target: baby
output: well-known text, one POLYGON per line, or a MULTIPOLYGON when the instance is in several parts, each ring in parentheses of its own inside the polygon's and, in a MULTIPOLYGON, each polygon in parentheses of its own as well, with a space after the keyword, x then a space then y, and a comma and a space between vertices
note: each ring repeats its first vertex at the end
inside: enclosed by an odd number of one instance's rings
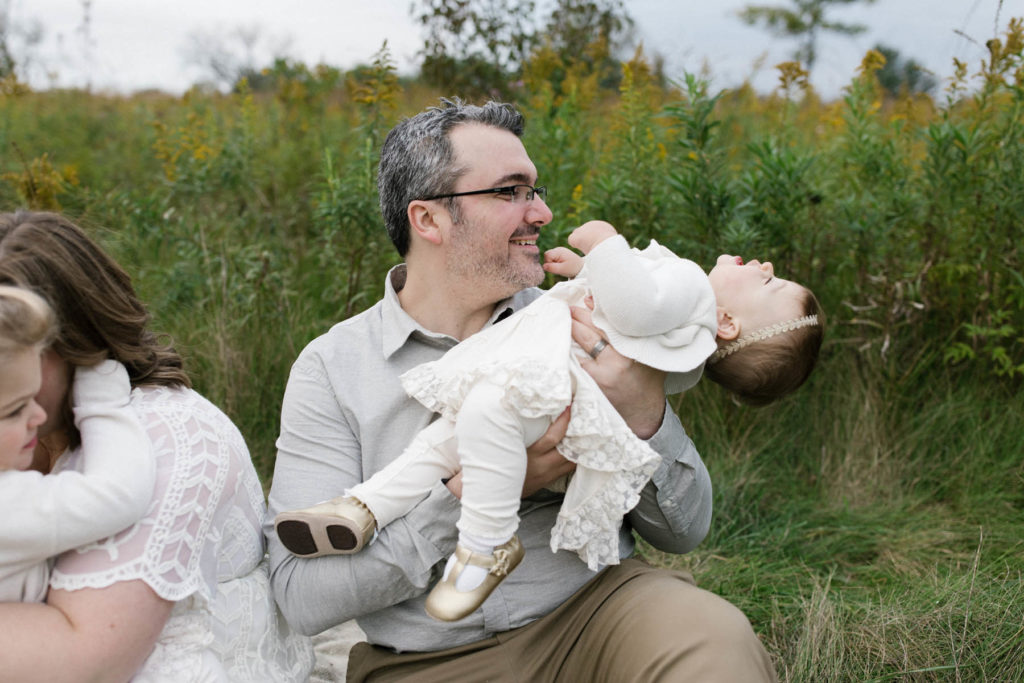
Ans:
POLYGON ((763 404, 798 388, 815 365, 823 330, 816 298, 802 285, 775 277, 772 265, 723 255, 709 274, 653 241, 645 250, 632 249, 610 224, 592 220, 573 231, 568 243, 585 254, 585 258, 562 246, 545 253, 545 270, 574 279, 559 283, 517 314, 466 339, 438 360, 415 367, 401 377, 405 391, 442 417, 423 430, 397 460, 340 497, 306 509, 279 513, 274 524, 284 546, 301 557, 359 552, 378 531, 423 500, 437 481, 463 472, 458 545, 425 603, 429 615, 447 621, 460 619, 477 609, 525 554, 515 534, 526 463, 525 451, 571 403, 570 422, 557 450, 576 465, 551 535, 551 549, 574 549, 592 570, 619 562, 618 531, 624 515, 637 504, 640 492, 661 462, 657 454, 631 431, 583 367, 584 352, 596 361, 605 346, 664 374, 666 394, 679 393, 695 385, 707 365, 708 375, 746 402, 763 404), (606 337, 586 351, 571 341, 571 306, 591 305, 594 323, 606 337))
POLYGON ((43 299, 28 290, 0 285, 0 510, 5 530, 0 536, 0 601, 37 602, 46 599, 51 558, 63 552, 106 537, 138 521, 143 516, 153 494, 156 472, 147 437, 129 405, 130 385, 125 366, 112 360, 76 370, 73 382, 74 421, 82 435, 84 470, 45 475, 30 469, 38 441, 38 431, 48 417, 35 398, 41 388, 41 354, 56 333, 54 315, 43 299))

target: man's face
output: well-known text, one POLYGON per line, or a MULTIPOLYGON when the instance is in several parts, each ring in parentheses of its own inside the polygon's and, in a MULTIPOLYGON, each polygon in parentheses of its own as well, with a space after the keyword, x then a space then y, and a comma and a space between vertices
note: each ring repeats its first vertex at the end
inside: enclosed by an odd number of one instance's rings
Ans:
MULTIPOLYGON (((536 242, 541 227, 552 220, 552 212, 538 194, 533 200, 515 202, 501 195, 484 194, 459 197, 458 221, 451 225, 446 261, 448 272, 464 280, 482 293, 504 298, 524 288, 540 284, 544 277, 536 242)), ((457 182, 452 192, 462 192, 521 184, 536 185, 537 171, 519 138, 510 132, 482 124, 462 124, 450 132, 458 167, 468 169, 457 182)))

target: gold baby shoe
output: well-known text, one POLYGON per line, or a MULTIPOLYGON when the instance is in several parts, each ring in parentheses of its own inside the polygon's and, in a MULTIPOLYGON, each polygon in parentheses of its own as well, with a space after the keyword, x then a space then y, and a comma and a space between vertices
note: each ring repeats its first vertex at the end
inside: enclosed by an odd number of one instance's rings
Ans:
POLYGON ((376 525, 375 517, 361 501, 351 497, 339 497, 304 509, 282 512, 275 517, 275 529, 283 545, 296 556, 310 558, 326 555, 349 554, 358 552, 372 539, 376 525))
POLYGON ((461 619, 475 611, 510 572, 515 569, 524 557, 525 551, 517 536, 513 536, 510 540, 495 549, 492 555, 476 554, 458 543, 454 553, 456 559, 448 576, 437 583, 428 596, 425 606, 427 613, 433 618, 444 621, 455 621, 461 619), (456 581, 468 564, 489 570, 481 584, 471 591, 463 592, 456 589, 456 581))

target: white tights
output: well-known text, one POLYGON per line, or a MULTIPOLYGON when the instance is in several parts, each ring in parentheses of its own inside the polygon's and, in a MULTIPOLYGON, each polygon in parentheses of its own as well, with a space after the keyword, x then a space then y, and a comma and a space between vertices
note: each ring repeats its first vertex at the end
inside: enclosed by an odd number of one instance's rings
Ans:
POLYGON ((438 481, 462 471, 462 512, 457 525, 461 535, 488 546, 500 545, 512 537, 518 525, 518 511, 526 467, 526 446, 540 438, 553 421, 551 417, 528 418, 509 408, 504 401, 504 388, 484 380, 475 385, 468 393, 454 422, 441 418, 422 430, 400 456, 370 478, 346 492, 362 501, 373 512, 380 528, 406 514, 428 494, 438 481))

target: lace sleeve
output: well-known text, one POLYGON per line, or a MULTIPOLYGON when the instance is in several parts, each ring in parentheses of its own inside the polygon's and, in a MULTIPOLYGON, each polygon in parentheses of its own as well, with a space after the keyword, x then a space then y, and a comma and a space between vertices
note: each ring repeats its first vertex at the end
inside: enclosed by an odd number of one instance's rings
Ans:
MULTIPOLYGON (((259 531, 263 507, 262 494, 256 476, 241 476, 251 465, 244 442, 227 417, 199 395, 186 390, 148 389, 134 393, 132 404, 151 441, 157 467, 157 480, 153 498, 141 522, 117 534, 60 556, 50 583, 54 587, 72 590, 85 587, 100 588, 121 581, 142 579, 164 599, 176 601, 197 592, 207 599, 214 594, 218 580, 246 573, 258 564, 263 554, 262 536, 259 531)), ((78 468, 81 452, 67 454, 61 468, 78 468)))

